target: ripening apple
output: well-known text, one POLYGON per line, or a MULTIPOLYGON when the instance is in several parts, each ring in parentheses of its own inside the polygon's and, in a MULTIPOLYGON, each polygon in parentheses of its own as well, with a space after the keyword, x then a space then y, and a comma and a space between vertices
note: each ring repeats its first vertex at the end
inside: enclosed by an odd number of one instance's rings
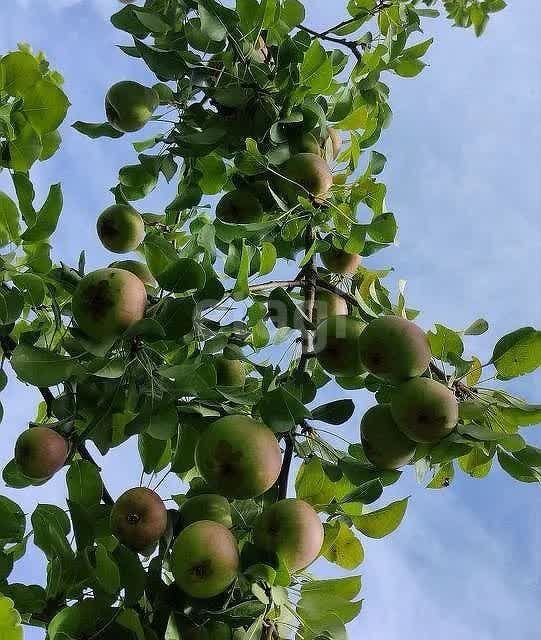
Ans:
POLYGON ((24 475, 31 479, 40 480, 49 478, 61 469, 66 462, 70 449, 68 440, 52 429, 44 426, 27 429, 20 435, 16 443, 14 456, 17 464, 24 475))
POLYGON ((127 491, 117 500, 112 509, 110 519, 112 533, 125 545, 138 552, 142 552, 156 544, 165 532, 167 525, 167 511, 161 497, 153 491, 145 487, 137 487, 127 491))
POLYGON ((147 293, 144 285, 138 277, 126 270, 113 268, 108 268, 95 271, 85 276, 79 283, 73 295, 72 302, 72 312, 75 320, 82 331, 92 338, 99 340, 121 335, 124 331, 144 317, 147 301, 147 293))
POLYGON ((263 550, 276 553, 285 563, 289 571, 294 573, 304 569, 314 562, 319 555, 323 544, 324 536, 323 526, 317 513, 309 504, 302 500, 296 499, 284 499, 267 508, 257 520, 254 530, 254 543, 263 550))
POLYGON ((313 153, 300 153, 292 156, 278 168, 279 172, 283 177, 275 180, 278 191, 292 205, 296 204, 299 196, 306 198, 312 197, 318 200, 324 199, 333 185, 333 177, 328 165, 320 156, 313 153))
POLYGON ((393 417, 389 405, 377 405, 367 410, 361 421, 361 440, 364 452, 369 461, 375 466, 384 469, 397 469, 409 463, 412 459, 416 450, 416 444, 403 434, 398 427, 393 417))
POLYGON ((229 529, 216 522, 203 520, 193 523, 181 531, 173 546, 171 558, 171 569, 176 583, 180 589, 193 598, 204 599, 210 599, 222 593, 228 588, 238 575, 240 561, 237 543, 229 529))
POLYGON ((382 316, 371 321, 360 336, 360 343, 361 357, 364 365, 372 374, 391 383, 395 383, 421 375, 427 370, 431 357, 431 351, 427 337, 422 329, 409 320, 395 316, 382 316))
POLYGON ((340 377, 347 377, 359 375, 365 371, 361 359, 359 347, 359 338, 363 329, 363 324, 356 318, 344 315, 329 316, 329 317, 319 324, 316 331, 314 348, 319 362, 327 372, 340 377))
POLYGON ((393 418, 401 431, 409 438, 415 442, 428 444, 435 443, 451 433, 458 421, 459 417, 458 402, 453 391, 443 384, 429 378, 415 378, 400 385, 394 394, 391 403, 391 410, 393 418))
POLYGON ((252 498, 263 494, 275 484, 281 469, 281 451, 275 435, 266 425, 245 415, 229 415, 213 422, 201 436, 196 447, 195 458, 199 473, 212 489, 227 497, 240 498, 252 498))

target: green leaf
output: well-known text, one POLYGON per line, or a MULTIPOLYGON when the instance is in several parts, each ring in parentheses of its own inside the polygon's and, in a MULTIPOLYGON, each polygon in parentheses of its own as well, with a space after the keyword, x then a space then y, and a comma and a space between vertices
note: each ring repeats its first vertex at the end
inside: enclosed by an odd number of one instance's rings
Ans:
POLYGON ((495 346, 491 361, 494 365, 498 373, 498 377, 503 380, 507 380, 530 373, 541 367, 541 332, 531 327, 524 327, 509 334, 500 339, 495 346))
POLYGON ((341 521, 325 526, 325 540, 322 554, 326 559, 344 569, 351 570, 356 568, 364 561, 364 550, 361 543, 355 536, 346 524, 341 521))
POLYGON ((171 461, 171 447, 169 441, 162 440, 158 440, 146 434, 139 435, 138 444, 139 452, 145 473, 149 474, 154 472, 158 472, 164 469, 171 461))
POLYGON ((56 229, 63 205, 63 197, 60 183, 51 186, 45 203, 37 214, 37 218, 34 224, 21 235, 21 239, 26 242, 40 242, 46 240, 53 234, 56 229))
POLYGON ((97 467, 93 464, 85 460, 75 460, 70 466, 66 476, 66 480, 70 502, 71 501, 86 507, 91 507, 100 503, 103 491, 103 484, 97 467))
POLYGON ((34 541, 37 547, 41 549, 49 560, 59 557, 61 559, 69 560, 73 558, 73 552, 68 542, 67 537, 71 529, 70 520, 64 511, 57 506, 46 504, 39 504, 32 515, 31 520, 34 532, 34 541))
POLYGON ((339 501, 343 504, 355 502, 359 502, 363 504, 369 504, 379 499, 383 492, 383 486, 380 478, 375 478, 364 483, 345 496, 339 501))
POLYGON ((24 306, 24 299, 17 289, 9 288, 5 285, 0 285, 0 324, 7 324, 15 322, 18 320, 24 306))
POLYGON ((219 42, 225 39, 227 32, 223 22, 216 16, 206 9, 200 1, 199 6, 199 14, 201 22, 201 30, 210 40, 219 42))
POLYGON ((306 53, 300 71, 300 79, 302 83, 309 86, 314 93, 318 93, 325 92, 329 87, 333 77, 333 72, 332 61, 319 41, 315 39, 306 53))
POLYGON ((285 0, 281 8, 280 15, 280 19, 286 22, 287 25, 291 28, 298 26, 305 20, 305 9, 302 3, 298 0, 285 0))
POLYGON ((270 294, 268 300, 269 317, 272 322, 277 328, 286 327, 301 330, 306 327, 313 329, 313 325, 295 303, 291 297, 284 289, 279 287, 273 290, 270 294))
POLYGON ((30 122, 36 131, 42 135, 48 133, 57 129, 65 118, 70 104, 65 94, 59 87, 49 80, 42 79, 26 92, 24 100, 24 110, 30 122))
POLYGON ((11 169, 24 172, 29 170, 32 166, 39 158, 42 152, 42 145, 40 137, 33 127, 27 122, 20 128, 15 139, 11 140, 9 144, 10 164, 11 169))
POLYGON ((394 502, 381 509, 352 518, 354 525, 358 531, 371 538, 382 538, 388 535, 398 528, 404 517, 407 507, 409 498, 394 502))
POLYGON ((337 400, 318 407, 312 410, 312 419, 328 423, 328 424, 339 425, 349 420, 352 416, 355 410, 355 406, 352 400, 348 399, 343 400, 337 400))
POLYGON ((16 503, 4 496, 0 496, 0 543, 16 543, 21 542, 25 534, 26 522, 25 516, 21 508, 16 503))
POLYGON ((16 205, 6 193, 0 191, 0 246, 3 247, 19 238, 19 213, 16 205))
POLYGON ((310 411, 294 396, 282 387, 280 387, 264 394, 259 406, 259 410, 264 423, 276 433, 286 432, 290 431, 305 418, 311 417, 310 411))
POLYGON ((21 616, 15 608, 12 600, 4 596, 0 595, 0 637, 4 640, 23 640, 23 628, 21 625, 21 616))
POLYGON ((489 323, 484 319, 478 319, 471 324, 464 332, 465 335, 481 335, 487 332, 489 328, 489 323))
POLYGON ((242 241, 242 249, 240 262, 238 270, 238 274, 232 294, 232 296, 235 301, 239 301, 243 300, 249 296, 250 292, 248 278, 249 278, 250 264, 251 261, 248 247, 244 239, 242 241))
POLYGON ((218 156, 214 154, 198 159, 197 164, 199 170, 201 171, 202 175, 199 179, 198 183, 201 188, 202 192, 208 195, 215 195, 221 192, 227 180, 227 174, 226 167, 223 160, 218 156))
POLYGON ((0 65, 2 66, 4 74, 4 90, 10 95, 14 96, 22 94, 40 80, 41 75, 37 61, 31 54, 20 51, 16 51, 8 54, 1 59, 0 65))
POLYGON ((304 583, 301 588, 301 593, 303 597, 317 593, 323 595, 332 594, 337 597, 347 600, 351 600, 355 598, 361 590, 362 584, 362 580, 361 576, 350 576, 342 578, 325 580, 315 580, 304 583))
POLYGON ((517 459, 524 464, 531 467, 541 468, 541 449, 538 448, 531 445, 527 445, 526 447, 521 450, 514 452, 513 455, 517 459))
POLYGON ((265 275, 270 273, 273 271, 276 264, 277 256, 277 251, 275 246, 269 242, 263 242, 261 248, 261 254, 259 270, 259 275, 265 275))
POLYGON ((113 595, 117 594, 121 587, 119 569, 107 550, 103 545, 98 544, 95 550, 95 555, 94 574, 98 587, 107 593, 113 595))
POLYGON ((77 121, 71 126, 80 133, 87 136, 92 139, 97 139, 102 137, 113 138, 118 138, 123 137, 124 133, 114 128, 108 123, 88 123, 80 121, 77 121))
POLYGON ((54 386, 67 379, 72 375, 75 365, 72 359, 44 349, 24 344, 19 344, 15 349, 12 356, 11 363, 13 368, 20 380, 38 387, 47 387, 54 386))
POLYGON ((541 481, 541 472, 535 470, 528 465, 512 456, 500 449, 498 451, 498 460, 503 470, 517 480, 527 483, 535 483, 541 481))
POLYGON ((63 608, 53 619, 50 623, 47 630, 48 634, 50 640, 77 640, 86 636, 95 634, 97 630, 101 636, 101 629, 107 629, 118 614, 117 610, 111 608, 103 603, 88 597, 70 607, 63 608))
POLYGON ((147 579, 147 574, 141 563, 140 559, 136 553, 128 549, 124 545, 120 545, 113 551, 113 556, 116 564, 119 570, 121 583, 125 591, 125 601, 128 606, 135 605, 143 595, 147 579))
POLYGON ((447 361, 451 354, 461 356, 464 350, 464 346, 460 334, 440 324, 435 324, 436 332, 428 331, 428 337, 430 346, 433 356, 439 359, 447 361))
POLYGON ((432 44, 434 39, 431 38, 416 44, 408 48, 404 49, 402 56, 404 58, 419 58, 426 54, 426 53, 432 44))
POLYGON ((392 67, 397 74, 397 75, 408 78, 417 76, 426 66, 425 63, 415 58, 401 57, 394 63, 392 67))
POLYGON ((155 275, 159 284, 164 290, 175 293, 182 293, 191 290, 198 290, 204 287, 206 280, 206 274, 202 266, 193 259, 185 258, 178 258, 164 270, 155 275))

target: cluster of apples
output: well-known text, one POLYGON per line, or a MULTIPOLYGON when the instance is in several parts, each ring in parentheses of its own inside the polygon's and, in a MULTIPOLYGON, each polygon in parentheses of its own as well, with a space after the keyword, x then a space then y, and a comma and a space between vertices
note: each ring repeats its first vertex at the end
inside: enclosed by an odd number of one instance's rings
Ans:
POLYGON ((459 418, 459 406, 456 396, 448 386, 425 375, 429 369, 431 354, 428 338, 422 329, 409 320, 395 316, 384 316, 374 319, 367 325, 348 315, 348 307, 344 300, 334 293, 325 291, 318 294, 316 305, 317 327, 315 339, 316 354, 321 366, 329 373, 340 378, 355 377, 369 372, 391 388, 391 403, 374 406, 368 410, 361 421, 361 439, 366 456, 377 468, 396 469, 410 462, 414 456, 417 443, 434 444, 449 434, 455 427, 459 418))
MULTIPOLYGON (((273 432, 264 424, 245 415, 230 415, 217 420, 202 434, 196 449, 196 465, 210 492, 190 497, 180 506, 181 530, 173 544, 169 561, 171 571, 179 588, 192 598, 209 599, 221 594, 234 582, 241 569, 240 553, 237 541, 231 530, 233 526, 229 499, 257 498, 274 486, 280 474, 282 459, 279 444, 273 432)), ((256 522, 252 535, 254 545, 264 553, 276 553, 285 563, 291 573, 305 569, 317 558, 322 548, 324 533, 319 516, 309 504, 299 499, 283 499, 265 509, 256 522)), ((167 511, 160 497, 149 489, 139 487, 129 490, 119 498, 112 509, 111 518, 112 531, 122 543, 136 551, 144 553, 155 545, 164 533, 167 525, 167 511)))

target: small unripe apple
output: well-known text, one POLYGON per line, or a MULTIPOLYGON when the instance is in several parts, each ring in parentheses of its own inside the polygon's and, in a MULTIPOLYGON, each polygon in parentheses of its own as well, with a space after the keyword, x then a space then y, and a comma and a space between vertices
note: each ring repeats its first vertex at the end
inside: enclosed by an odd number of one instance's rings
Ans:
POLYGON ((139 247, 145 236, 145 227, 143 219, 139 213, 131 206, 123 204, 114 204, 104 210, 100 215, 97 222, 97 233, 102 243, 106 248, 115 253, 125 253, 133 251, 139 247))
POLYGON ((20 434, 15 447, 15 461, 25 476, 34 480, 46 479, 52 476, 64 466, 69 453, 69 443, 62 435, 47 427, 34 427, 20 434))
POLYGON ((133 81, 121 81, 112 86, 107 93, 105 100, 105 108, 108 121, 115 128, 123 132, 132 132, 137 131, 144 127, 150 119, 159 104, 159 95, 152 89, 133 81))
POLYGON ((223 386, 240 387, 244 386, 246 375, 243 363, 238 359, 231 360, 223 357, 219 357, 214 360, 214 365, 216 369, 217 379, 218 386, 223 386))

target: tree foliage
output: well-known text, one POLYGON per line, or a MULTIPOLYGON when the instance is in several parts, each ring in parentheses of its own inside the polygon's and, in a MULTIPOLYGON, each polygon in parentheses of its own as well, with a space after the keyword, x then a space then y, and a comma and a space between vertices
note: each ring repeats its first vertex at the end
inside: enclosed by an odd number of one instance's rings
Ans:
MULTIPOLYGON (((88 281, 83 253, 77 265, 52 264, 50 240, 62 211, 61 185, 52 185, 44 202, 37 204, 30 174, 61 148, 60 127, 69 109, 60 74, 26 45, 0 59, 0 164, 12 178, 16 199, 0 192, 0 343, 3 354, 0 386, 7 384, 8 363, 19 380, 38 389, 44 398, 29 432, 59 434, 67 443, 67 505, 40 504, 28 518, 13 501, 0 496, 0 629, 7 638, 21 638, 20 623, 45 626, 50 640, 194 638, 339 640, 346 637, 345 625, 360 613, 360 577, 318 581, 306 570, 294 571, 272 545, 255 543, 253 532, 261 513, 287 497, 292 459, 298 460, 294 504, 310 505, 324 522, 318 555, 350 572, 363 562, 362 537, 381 538, 395 531, 405 516, 408 498, 370 508, 402 474, 390 464, 375 465, 370 436, 341 450, 332 436, 354 413, 348 391, 364 389, 389 408, 388 421, 414 440, 408 459, 429 489, 448 487, 457 472, 481 479, 497 464, 517 481, 540 482, 541 452, 524 441, 520 427, 541 422, 541 408, 479 383, 487 370, 503 381, 530 373, 541 365, 541 331, 525 326, 500 339, 488 364, 470 354, 470 344, 489 327, 483 318, 458 331, 438 323, 428 334, 410 329, 410 341, 426 341, 425 351, 400 353, 400 373, 384 352, 398 353, 402 338, 390 333, 377 363, 367 343, 357 354, 358 336, 373 319, 388 315, 412 322, 419 313, 407 305, 402 284, 395 300, 387 283, 391 270, 371 271, 359 260, 392 246, 399 227, 386 205, 385 156, 374 148, 392 118, 387 77, 412 78, 423 71, 432 40, 420 37, 423 21, 437 17, 442 7, 454 24, 483 33, 490 15, 506 7, 502 0, 349 0, 348 19, 321 32, 312 30, 300 0, 237 0, 234 10, 215 0, 146 0, 144 6, 126 4, 110 20, 127 40, 121 49, 155 74, 153 88, 124 81, 107 92, 105 122, 72 125, 89 138, 123 138, 126 131, 142 130, 149 120, 159 123, 159 133, 133 141, 134 163, 120 168, 112 193, 115 215, 101 218, 100 239, 117 252, 137 247, 138 261, 119 261, 88 281), (114 502, 86 445, 90 442, 103 454, 136 437, 142 467, 155 489, 171 473, 188 489, 166 510, 154 501, 159 527, 142 532, 137 544, 122 538, 122 508, 110 519, 114 502), (230 500, 211 498, 219 551, 227 557, 235 579, 215 596, 193 598, 180 587, 182 544, 171 554, 179 534, 199 524, 191 502, 193 524, 184 523, 190 499, 222 490, 230 500), (400 422, 413 419, 399 400, 402 380, 420 374, 446 387, 447 421, 434 442, 420 426, 431 420, 428 390, 415 427, 400 422), (30 543, 48 559, 45 586, 14 584, 9 576, 30 543), (214 464, 213 475, 250 468, 259 490, 206 484, 201 472, 214 464), (161 213, 137 212, 148 194, 173 179, 178 184, 175 197, 161 213), (326 319, 321 300, 346 303, 349 320, 326 319), (334 379, 344 393, 323 405, 317 395, 334 379), (228 420, 238 426, 233 445, 213 436, 228 420), (270 455, 279 442, 281 450, 277 467, 270 455), (145 310, 131 303, 142 294, 145 310), (235 447, 243 450, 244 459, 230 455, 235 447), (81 302, 82 279, 90 292, 81 302), (331 347, 327 328, 336 326, 331 347), (126 222, 116 228, 119 210, 126 222)), ((26 438, 2 473, 7 486, 30 490, 47 480, 32 472, 33 438, 26 438)), ((145 515, 131 504, 128 524, 142 526, 145 515)))

